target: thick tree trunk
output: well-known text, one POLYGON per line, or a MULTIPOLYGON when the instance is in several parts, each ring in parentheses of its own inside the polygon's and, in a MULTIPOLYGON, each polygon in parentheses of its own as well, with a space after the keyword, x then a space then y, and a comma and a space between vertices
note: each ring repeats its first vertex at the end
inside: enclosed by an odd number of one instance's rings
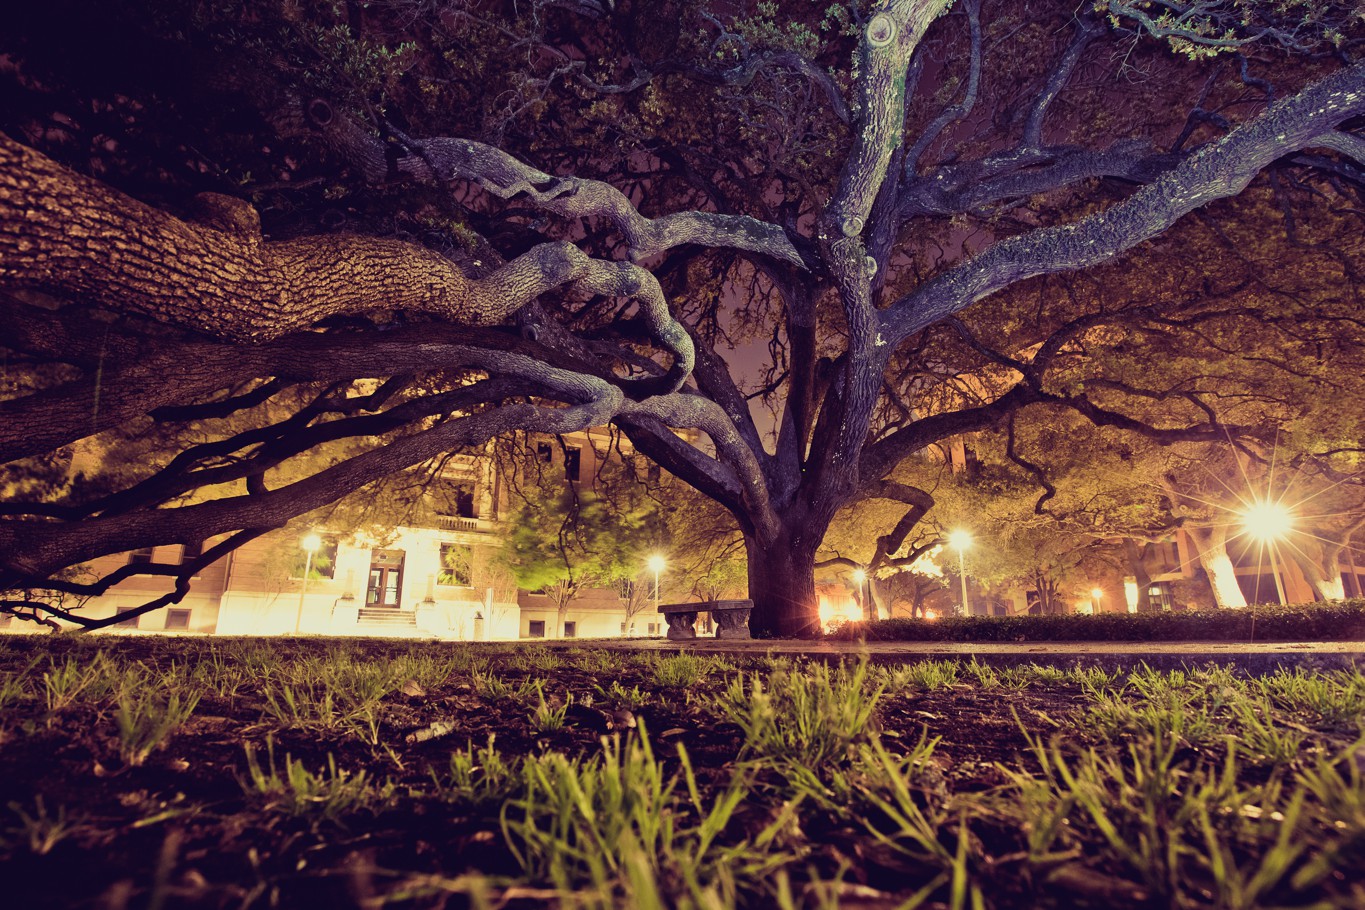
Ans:
POLYGON ((1323 601, 1344 599, 1344 584, 1337 558, 1341 549, 1337 547, 1325 547, 1314 542, 1309 544, 1301 543, 1284 555, 1299 567, 1311 589, 1315 600, 1323 601))
POLYGON ((749 596, 755 605, 750 621, 751 632, 758 637, 788 637, 815 638, 821 634, 817 599, 814 586, 815 549, 794 546, 786 541, 765 544, 746 536, 749 596))
POLYGON ((1237 581, 1233 564, 1226 550, 1227 529, 1215 527, 1204 529, 1187 528, 1187 532, 1198 549, 1198 558, 1208 577, 1216 603, 1220 608, 1236 608, 1248 606, 1245 597, 1237 581))
POLYGON ((1124 539, 1124 549, 1135 583, 1137 600, 1135 608, 1137 612, 1142 613, 1154 612, 1151 602, 1149 589, 1151 581, 1143 556, 1145 547, 1140 545, 1137 541, 1130 539, 1124 539))

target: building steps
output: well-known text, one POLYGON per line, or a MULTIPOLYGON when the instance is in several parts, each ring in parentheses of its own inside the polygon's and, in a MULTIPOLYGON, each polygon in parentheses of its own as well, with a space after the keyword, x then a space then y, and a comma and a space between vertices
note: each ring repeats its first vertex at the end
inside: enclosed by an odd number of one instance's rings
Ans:
POLYGON ((416 625, 416 614, 412 611, 381 607, 379 608, 359 608, 357 622, 361 625, 378 625, 386 627, 408 627, 416 625))

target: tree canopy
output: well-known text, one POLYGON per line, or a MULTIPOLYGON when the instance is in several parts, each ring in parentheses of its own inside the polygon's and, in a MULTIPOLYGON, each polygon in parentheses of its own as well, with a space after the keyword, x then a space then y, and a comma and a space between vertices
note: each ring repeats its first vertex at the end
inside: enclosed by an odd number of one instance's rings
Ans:
POLYGON ((1263 430, 1226 415, 1218 381, 1176 390, 1136 369, 1119 380, 1105 372, 1133 334, 1165 332, 1220 359, 1256 356, 1219 340, 1218 313, 1257 311, 1284 300, 1202 280, 1162 239, 1180 223, 1203 217, 1234 240, 1251 192, 1276 215, 1276 230, 1336 265, 1331 300, 1313 300, 1318 337, 1297 352, 1323 371, 1358 324, 1355 273, 1360 234, 1323 236, 1324 225, 1359 224, 1365 149, 1362 20, 1351 2, 1071 3, 998 0, 711 4, 694 0, 600 0, 136 3, 57 0, 16 10, 0 38, 0 301, 7 329, 0 420, 0 589, 99 593, 131 570, 187 578, 237 545, 380 478, 518 429, 557 434, 612 423, 642 452, 725 509, 744 538, 757 631, 806 635, 816 627, 812 564, 837 512, 877 498, 902 507, 883 549, 893 559, 934 498, 894 473, 914 452, 1045 409, 1161 442, 1212 440, 1263 430), (208 538, 219 541, 185 566, 136 565, 91 583, 61 573, 102 553, 208 538))

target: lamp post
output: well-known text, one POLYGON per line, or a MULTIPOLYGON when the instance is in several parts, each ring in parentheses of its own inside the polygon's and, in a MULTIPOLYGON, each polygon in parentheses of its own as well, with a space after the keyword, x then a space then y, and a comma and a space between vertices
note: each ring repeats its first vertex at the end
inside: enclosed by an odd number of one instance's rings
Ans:
POLYGON ((295 634, 301 632, 301 624, 313 555, 322 546, 322 537, 316 533, 309 533, 300 540, 300 545, 306 552, 306 563, 302 581, 300 597, 296 620, 295 634))
POLYGON ((1101 608, 1103 589, 1096 587, 1091 590, 1092 602, 1092 610, 1093 614, 1097 614, 1101 612, 1101 608))
POLYGON ((662 555, 655 554, 650 556, 647 563, 648 567, 654 574, 654 583, 653 598, 656 614, 660 605, 660 575, 666 565, 666 561, 662 555))
POLYGON ((1293 519, 1288 509, 1280 503, 1263 500, 1257 500, 1241 514, 1243 525, 1247 534, 1269 549, 1272 572, 1279 602, 1288 603, 1278 564, 1276 543, 1292 529, 1293 519))
POLYGON ((960 529, 950 533, 948 537, 949 544, 957 550, 959 555, 959 567, 962 589, 962 613, 965 617, 970 614, 968 595, 967 578, 965 572, 965 550, 971 546, 973 541, 972 535, 968 531, 960 529))

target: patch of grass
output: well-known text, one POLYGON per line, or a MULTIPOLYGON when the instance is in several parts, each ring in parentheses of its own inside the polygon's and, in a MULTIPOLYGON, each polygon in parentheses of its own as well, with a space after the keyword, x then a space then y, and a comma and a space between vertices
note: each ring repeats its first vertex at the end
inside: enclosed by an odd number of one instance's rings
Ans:
POLYGON ((55 811, 48 808, 42 794, 33 797, 32 809, 18 802, 9 803, 8 808, 15 818, 4 830, 4 840, 22 846, 31 854, 41 856, 46 855, 75 832, 78 825, 68 813, 65 806, 58 805, 55 811))
POLYGON ((907 664, 891 666, 881 666, 874 668, 872 678, 882 684, 887 691, 898 692, 907 690, 924 691, 932 691, 948 688, 958 683, 960 666, 957 661, 945 660, 923 660, 907 664))
POLYGON ((586 906, 670 906, 665 896, 692 899, 694 906, 732 906, 739 888, 752 888, 791 858, 774 844, 781 832, 792 824, 795 806, 750 837, 726 843, 720 840, 751 785, 740 771, 715 798, 704 799, 685 749, 678 746, 679 773, 669 776, 655 755, 643 727, 636 736, 605 740, 602 753, 586 761, 553 753, 525 761, 522 792, 502 810, 503 833, 524 873, 534 881, 547 881, 586 900, 586 906), (625 895, 620 904, 606 902, 612 894, 625 895))
POLYGON ((118 707, 114 715, 119 737, 120 757, 128 766, 141 766, 153 752, 166 746, 170 737, 192 714, 200 699, 199 694, 191 694, 182 699, 180 693, 172 691, 163 700, 156 691, 144 691, 140 692, 126 691, 118 698, 118 707))
POLYGON ((476 806, 491 803, 500 803, 511 795, 519 780, 519 760, 507 760, 495 747, 495 734, 489 734, 486 746, 476 750, 471 742, 462 750, 455 750, 450 754, 446 777, 442 779, 433 774, 442 798, 467 803, 476 806))
POLYGON ((688 689, 696 685, 703 677, 708 669, 706 659, 685 652, 673 656, 663 657, 656 660, 653 666, 654 681, 658 686, 668 689, 688 689))
POLYGON ((1365 713, 1365 676, 1358 670, 1346 670, 1324 673, 1311 673, 1297 667, 1291 671, 1282 669, 1268 676, 1257 679, 1253 685, 1276 707, 1297 714, 1310 714, 1326 724, 1357 723, 1365 713))
POLYGON ((244 744, 248 777, 241 783, 245 792, 262 800, 265 808, 281 811, 289 815, 338 822, 347 815, 381 806, 391 799, 396 790, 392 782, 377 783, 370 778, 367 771, 349 772, 338 767, 334 756, 329 755, 327 765, 315 773, 308 770, 303 763, 286 754, 282 767, 277 764, 273 740, 267 737, 266 760, 262 765, 255 747, 251 743, 244 744))
POLYGON ((75 656, 69 656, 59 664, 53 661, 49 670, 43 672, 43 692, 50 717, 71 708, 80 701, 98 701, 108 694, 114 686, 117 669, 104 652, 100 650, 89 660, 83 660, 75 656))
POLYGON ((559 654, 550 648, 541 646, 519 647, 508 662, 509 667, 529 672, 548 673, 559 669, 562 665, 563 661, 559 654))
POLYGON ((528 718, 528 722, 532 731, 538 734, 552 733, 562 729, 564 725, 568 707, 572 700, 572 695, 568 695, 564 700, 552 703, 546 701, 542 685, 537 690, 537 705, 528 718))
POLYGON ((752 675, 746 688, 744 674, 734 677, 716 703, 721 716, 739 726, 745 735, 745 753, 759 759, 774 759, 815 769, 845 755, 849 747, 870 732, 883 686, 867 691, 867 665, 860 662, 851 668, 842 664, 833 670, 823 663, 811 664, 800 672, 786 669, 771 674, 766 687, 758 674, 752 675))
POLYGON ((618 681, 614 679, 609 687, 604 688, 600 685, 595 685, 594 689, 604 702, 619 708, 638 709, 649 701, 649 695, 641 690, 638 685, 632 685, 628 690, 618 681))

